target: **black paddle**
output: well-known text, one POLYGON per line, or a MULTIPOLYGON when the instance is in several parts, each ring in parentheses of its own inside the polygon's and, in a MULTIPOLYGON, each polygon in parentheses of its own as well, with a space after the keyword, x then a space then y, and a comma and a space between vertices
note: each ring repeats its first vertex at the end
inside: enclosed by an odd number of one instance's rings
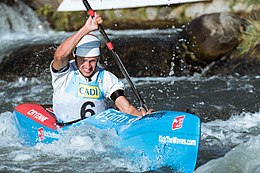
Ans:
MULTIPOLYGON (((137 89, 131 80, 129 75, 127 71, 122 62, 117 54, 114 50, 114 47, 112 43, 108 37, 102 25, 100 23, 98 30, 99 28, 99 32, 101 33, 105 40, 107 48, 111 51, 112 55, 114 58, 116 62, 124 76, 127 80, 139 102, 142 108, 143 107, 147 112, 148 110, 148 109, 145 103, 137 89)), ((92 17, 94 17, 95 13, 92 9, 90 5, 87 0, 83 0, 83 2, 87 10, 88 14, 92 17)))

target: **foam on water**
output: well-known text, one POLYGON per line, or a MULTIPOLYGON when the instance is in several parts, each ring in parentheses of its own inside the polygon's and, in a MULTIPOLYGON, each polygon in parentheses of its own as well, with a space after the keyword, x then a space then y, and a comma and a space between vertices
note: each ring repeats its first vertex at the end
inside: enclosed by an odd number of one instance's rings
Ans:
MULTIPOLYGON (((52 94, 52 89, 51 82, 41 79, 31 78, 33 79, 21 78, 13 82, 0 81, 1 89, 0 87, 1 105, 0 136, 0 172, 6 170, 9 172, 44 172, 61 172, 65 171, 76 172, 96 172, 100 171, 107 172, 128 172, 140 172, 148 169, 150 164, 149 159, 145 157, 140 157, 136 160, 129 159, 129 155, 135 151, 128 149, 124 150, 113 145, 113 140, 115 136, 114 131, 101 131, 85 124, 84 132, 82 129, 74 129, 59 141, 49 144, 39 144, 34 147, 30 147, 22 146, 17 134, 18 133, 14 125, 11 111, 13 107, 20 103, 35 101, 42 103, 51 102, 52 94)), ((259 90, 259 77, 218 77, 216 76, 208 78, 196 75, 189 77, 174 77, 172 76, 160 78, 156 77, 146 78, 132 78, 134 82, 144 93, 143 95, 148 97, 149 106, 154 99, 154 106, 163 109, 177 110, 183 102, 185 108, 191 105, 199 111, 205 112, 205 116, 210 118, 221 113, 227 109, 232 111, 226 113, 232 117, 228 118, 218 118, 213 121, 210 119, 202 123, 202 136, 201 149, 213 148, 213 152, 205 153, 211 156, 199 156, 204 163, 213 157, 217 158, 222 156, 227 153, 221 160, 216 160, 209 165, 207 164, 200 167, 197 171, 209 170, 222 172, 222 170, 213 166, 220 167, 223 158, 240 164, 240 162, 235 160, 238 155, 234 152, 240 152, 244 155, 243 151, 247 151, 246 147, 250 147, 259 152, 258 147, 257 137, 260 131, 258 127, 260 120, 259 112, 251 113, 249 111, 239 114, 233 111, 237 108, 244 107, 248 107, 247 104, 257 106, 257 101, 259 90), (243 95, 241 98, 234 100, 238 93, 243 95), (248 141, 248 145, 242 145, 248 141), (231 149, 235 147, 235 151, 231 149)), ((250 159, 252 155, 248 155, 249 161, 242 166, 248 166, 247 170, 252 169, 257 170, 257 159, 250 159)))
MULTIPOLYGON (((239 115, 234 115, 230 117, 231 118, 225 121, 223 120, 217 120, 206 123, 202 123, 202 130, 201 128, 202 134, 201 136, 203 141, 210 137, 214 137, 218 139, 224 145, 229 145, 233 146, 244 142, 250 139, 251 137, 256 136, 260 133, 260 127, 259 129, 260 121, 260 112, 255 112, 257 113, 243 113, 239 115)), ((214 145, 214 143, 211 144, 214 145)))
POLYGON ((7 83, 7 82, 2 81, 2 83, 0 80, 2 86, 0 90, 0 94, 1 98, 0 100, 1 104, 3 107, 1 109, 0 107, 0 112, 8 110, 9 109, 3 108, 6 103, 10 107, 9 111, 12 111, 13 107, 14 107, 18 104, 25 102, 38 102, 43 99, 43 94, 46 98, 44 99, 45 103, 51 101, 52 97, 52 88, 51 84, 47 84, 41 80, 34 78, 29 79, 27 78, 20 78, 16 80, 17 81, 7 83), (49 98, 47 97, 45 96, 49 96, 49 98))
POLYGON ((208 163, 198 168, 195 172, 196 173, 224 173, 222 172, 229 173, 260 173, 260 138, 258 135, 257 137, 253 137, 247 142, 239 145, 226 154, 224 157, 217 159, 209 161, 208 163))
MULTIPOLYGON (((210 137, 214 137, 220 140, 214 140, 220 142, 224 145, 234 145, 237 146, 224 155, 226 156, 216 159, 210 161, 204 165, 200 166, 194 173, 235 173, 260 173, 260 135, 259 137, 260 129, 260 111, 255 113, 243 113, 237 116, 233 116, 229 119, 225 121, 221 120, 218 120, 202 124, 202 140, 205 140, 210 137)), ((210 145, 216 145, 211 141, 210 145)))
POLYGON ((17 145, 19 146, 18 132, 14 125, 15 121, 14 123, 13 114, 10 112, 5 112, 0 114, 0 145, 2 149, 2 147, 17 146, 17 145))
POLYGON ((143 157, 138 160, 132 160, 132 157, 134 150, 130 148, 122 149, 114 145, 114 141, 120 139, 113 130, 101 130, 87 124, 83 124, 78 127, 72 128, 65 133, 59 140, 54 142, 51 144, 44 144, 40 143, 33 147, 30 147, 21 145, 21 140, 19 139, 13 118, 13 114, 9 111, 4 113, 0 114, 0 164, 0 172, 4 170, 8 172, 16 172, 14 171, 23 172, 41 172, 44 170, 48 170, 52 172, 57 172, 69 170, 73 172, 106 172, 121 171, 139 172, 145 170, 149 167, 147 158, 143 157))

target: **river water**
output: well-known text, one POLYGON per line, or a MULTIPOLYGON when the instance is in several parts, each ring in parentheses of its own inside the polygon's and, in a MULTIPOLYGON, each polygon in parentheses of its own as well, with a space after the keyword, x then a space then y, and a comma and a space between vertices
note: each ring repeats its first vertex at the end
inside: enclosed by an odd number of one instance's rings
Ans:
MULTIPOLYGON (((240 76, 236 74, 229 76, 218 76, 204 77, 199 73, 189 77, 177 77, 173 76, 159 77, 131 78, 146 101, 148 106, 157 110, 168 110, 185 111, 189 109, 201 118, 202 124, 200 149, 195 173, 260 173, 260 76, 240 76)), ((51 103, 52 99, 52 90, 50 77, 43 78, 27 78, 21 77, 11 82, 0 80, 0 172, 106 172, 145 172, 150 165, 144 157, 134 161, 127 159, 126 154, 113 146, 114 132, 107 130, 100 131, 88 125, 85 130, 76 129, 56 143, 50 144, 40 144, 34 147, 26 147, 22 145, 15 127, 12 112, 13 108, 20 103, 28 102, 51 103)), ((5 14, 0 16, 0 40, 0 52, 3 54, 15 47, 29 42, 36 43, 46 40, 59 42, 72 33, 57 33, 49 29, 48 25, 44 24, 26 7, 22 4, 14 9, 0 3, 0 9, 4 9, 5 14), (6 19, 2 16, 8 16, 13 23, 12 27, 3 24, 6 19), (24 18, 14 18, 23 11, 24 18)), ((131 36, 148 34, 167 35, 174 31, 148 30, 106 31, 110 34, 123 34, 131 36)), ((134 104, 138 105, 136 100, 131 90, 128 86, 126 80, 122 79, 126 86, 127 96, 134 104)), ((171 172, 167 168, 157 172, 171 172)))

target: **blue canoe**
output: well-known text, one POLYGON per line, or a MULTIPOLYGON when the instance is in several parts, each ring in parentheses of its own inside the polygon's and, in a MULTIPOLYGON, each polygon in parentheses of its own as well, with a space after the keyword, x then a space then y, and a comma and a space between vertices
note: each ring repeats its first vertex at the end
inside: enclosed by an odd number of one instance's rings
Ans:
POLYGON ((19 135, 23 140, 25 145, 33 146, 40 142, 47 144, 59 139, 60 136, 65 133, 68 128, 73 128, 73 126, 79 126, 83 123, 87 123, 101 129, 114 129, 116 133, 122 140, 116 141, 120 147, 132 147, 146 155, 153 163, 158 163, 150 169, 155 169, 166 166, 178 171, 178 172, 189 173, 195 169, 197 158, 200 139, 200 119, 195 115, 183 112, 165 111, 158 111, 143 117, 138 117, 122 113, 114 109, 109 109, 99 114, 90 117, 70 125, 62 126, 57 124, 55 116, 52 112, 52 108, 47 108, 35 103, 23 103, 14 108, 14 115, 19 135))

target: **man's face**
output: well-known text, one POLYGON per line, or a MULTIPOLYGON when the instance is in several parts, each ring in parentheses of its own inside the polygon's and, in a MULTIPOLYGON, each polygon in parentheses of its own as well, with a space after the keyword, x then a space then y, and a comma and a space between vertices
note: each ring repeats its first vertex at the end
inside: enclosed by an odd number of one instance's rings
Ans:
POLYGON ((79 70, 84 77, 90 77, 95 70, 97 64, 98 58, 98 56, 94 57, 76 57, 77 59, 77 66, 79 70))

